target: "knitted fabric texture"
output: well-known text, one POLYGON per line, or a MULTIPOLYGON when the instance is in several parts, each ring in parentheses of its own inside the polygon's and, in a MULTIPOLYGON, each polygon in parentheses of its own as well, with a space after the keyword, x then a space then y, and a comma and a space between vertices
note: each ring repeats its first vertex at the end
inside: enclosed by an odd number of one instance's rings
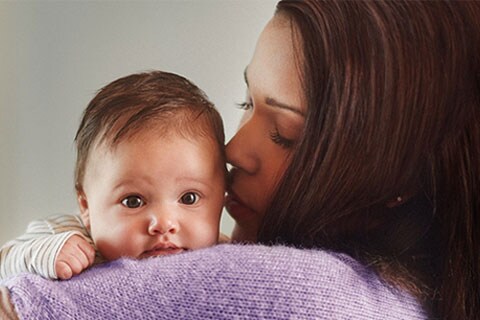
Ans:
POLYGON ((12 300, 21 319, 230 319, 427 319, 421 307, 412 296, 384 284, 372 271, 348 256, 319 250, 305 250, 279 246, 270 247, 258 245, 237 245, 228 244, 171 256, 141 260, 122 259, 95 267, 68 281, 51 281, 36 275, 26 274, 10 279, 5 283, 10 291, 12 300))

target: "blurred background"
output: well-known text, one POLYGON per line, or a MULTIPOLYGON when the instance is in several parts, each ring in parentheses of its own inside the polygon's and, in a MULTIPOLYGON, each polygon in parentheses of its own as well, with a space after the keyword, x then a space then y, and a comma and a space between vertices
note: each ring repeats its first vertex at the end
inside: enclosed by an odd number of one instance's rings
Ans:
MULTIPOLYGON (((0 2, 0 245, 24 232, 31 220, 59 213, 78 213, 73 182, 75 154, 73 139, 83 110, 99 89, 113 80, 131 73, 155 69, 178 73, 188 78, 202 88, 216 105, 224 119, 227 141, 235 131, 242 113, 235 105, 243 101, 246 88, 243 79, 243 70, 249 62, 258 36, 274 11, 276 0, 165 0, 161 1, 60 1, 0 2)), ((225 212, 222 219, 222 232, 229 234, 232 228, 232 221, 225 212)))

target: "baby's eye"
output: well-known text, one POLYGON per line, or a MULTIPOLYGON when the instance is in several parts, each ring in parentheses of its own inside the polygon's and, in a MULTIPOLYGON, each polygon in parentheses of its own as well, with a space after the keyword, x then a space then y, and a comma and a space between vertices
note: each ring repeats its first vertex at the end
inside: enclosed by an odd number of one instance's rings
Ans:
POLYGON ((195 204, 198 200, 199 196, 195 193, 193 192, 190 192, 183 194, 180 200, 180 201, 182 204, 191 205, 195 204))
POLYGON ((133 209, 138 208, 144 205, 145 204, 141 197, 137 196, 129 196, 125 198, 120 202, 125 206, 125 207, 133 209))

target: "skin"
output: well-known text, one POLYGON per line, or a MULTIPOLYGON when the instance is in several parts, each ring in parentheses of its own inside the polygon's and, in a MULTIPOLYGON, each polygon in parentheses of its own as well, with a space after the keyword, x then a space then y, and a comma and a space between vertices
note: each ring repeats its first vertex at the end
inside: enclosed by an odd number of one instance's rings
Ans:
MULTIPOLYGON (((225 181, 224 167, 219 154, 217 145, 208 139, 188 139, 175 135, 163 137, 148 132, 122 142, 113 149, 101 145, 96 147, 88 159, 83 187, 83 191, 78 193, 78 200, 82 219, 101 255, 108 260, 114 260, 123 256, 138 258, 166 255, 210 246, 217 243, 219 235, 219 222, 224 199, 225 181)), ((92 247, 86 252, 86 241, 80 237, 71 237, 63 248, 57 260, 62 262, 61 279, 77 274, 93 263, 92 247)))
POLYGON ((95 251, 91 244, 85 240, 82 236, 74 235, 67 240, 60 250, 55 261, 55 271, 59 279, 65 280, 70 278, 75 275, 79 274, 93 264, 95 257, 95 251))
POLYGON ((301 136, 305 118, 305 100, 301 86, 299 69, 295 59, 293 47, 294 41, 288 21, 280 16, 275 16, 266 26, 260 36, 252 59, 245 72, 245 76, 248 89, 245 107, 246 111, 236 134, 226 146, 227 161, 231 164, 230 179, 231 183, 226 200, 226 208, 236 222, 232 235, 232 241, 256 241, 256 234, 275 187, 289 162, 289 156, 295 143, 301 136))

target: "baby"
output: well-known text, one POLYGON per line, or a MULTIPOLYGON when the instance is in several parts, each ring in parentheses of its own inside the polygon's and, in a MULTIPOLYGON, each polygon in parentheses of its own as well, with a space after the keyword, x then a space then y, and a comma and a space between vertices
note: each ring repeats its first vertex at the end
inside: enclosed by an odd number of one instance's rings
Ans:
POLYGON ((140 259, 177 253, 210 246, 217 243, 219 236, 219 222, 223 205, 226 176, 223 123, 219 114, 203 92, 188 80, 178 75, 159 71, 125 76, 109 84, 99 91, 85 110, 75 138, 77 153, 75 176, 75 185, 80 215, 59 215, 30 223, 25 234, 3 246, 0 252, 0 278, 6 278, 24 272, 35 273, 47 278, 58 279, 68 279, 95 264, 124 257, 131 257, 140 259))

